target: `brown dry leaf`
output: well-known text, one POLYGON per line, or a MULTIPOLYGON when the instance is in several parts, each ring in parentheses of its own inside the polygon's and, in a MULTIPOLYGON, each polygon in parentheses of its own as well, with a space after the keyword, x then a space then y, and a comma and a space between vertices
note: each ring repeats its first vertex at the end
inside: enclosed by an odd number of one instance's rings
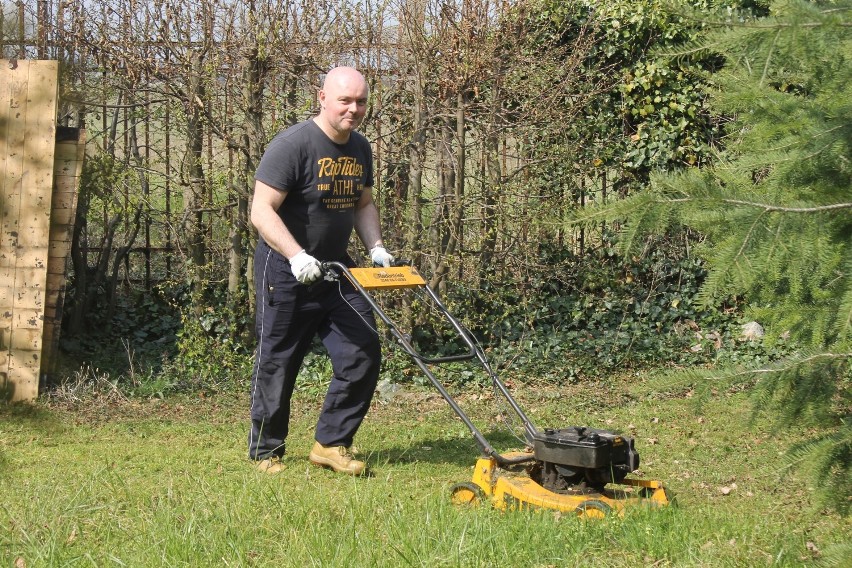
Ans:
POLYGON ((66 539, 65 543, 69 545, 72 544, 77 538, 77 527, 75 526, 72 530, 71 532, 66 539))
POLYGON ((811 541, 807 541, 806 546, 807 550, 813 554, 813 555, 817 555, 821 554, 819 549, 815 544, 815 543, 811 541))

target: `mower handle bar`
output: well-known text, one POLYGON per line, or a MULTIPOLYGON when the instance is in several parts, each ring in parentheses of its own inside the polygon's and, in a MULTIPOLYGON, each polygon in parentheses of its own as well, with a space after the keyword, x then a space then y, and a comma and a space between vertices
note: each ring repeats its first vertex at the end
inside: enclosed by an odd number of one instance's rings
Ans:
MULTIPOLYGON (((496 387, 523 423, 527 442, 531 444, 538 432, 531 421, 520 407, 505 385, 491 368, 489 363, 482 350, 460 322, 455 319, 428 284, 421 285, 439 310, 464 341, 469 351, 466 353, 441 357, 427 357, 419 353, 411 344, 410 340, 385 313, 368 292, 357 280, 345 264, 338 262, 322 262, 321 267, 324 274, 337 276, 344 275, 368 303, 375 312, 387 326, 402 348, 413 358, 415 363, 421 370, 471 432, 485 455, 492 457, 501 466, 510 466, 530 461, 533 456, 526 456, 507 458, 498 453, 491 445, 429 368, 428 364, 435 364, 474 359, 478 360, 496 387)), ((396 266, 404 266, 410 263, 395 263, 396 266)))
MULTIPOLYGON (((416 350, 407 337, 400 333, 397 337, 401 345, 408 354, 418 360, 428 364, 437 364, 462 361, 474 359, 477 355, 475 345, 468 336, 465 329, 452 318, 448 318, 450 322, 463 339, 468 349, 466 353, 436 357, 429 357, 416 350)), ((322 262, 321 267, 324 274, 333 273, 337 270, 346 277, 368 302, 374 311, 392 331, 397 336, 397 330, 396 326, 378 305, 366 290, 351 273, 345 264, 338 262, 322 262)), ((440 300, 429 287, 424 287, 443 313, 448 313, 440 300)), ((409 266, 409 262, 400 260, 395 262, 393 266, 409 266)))

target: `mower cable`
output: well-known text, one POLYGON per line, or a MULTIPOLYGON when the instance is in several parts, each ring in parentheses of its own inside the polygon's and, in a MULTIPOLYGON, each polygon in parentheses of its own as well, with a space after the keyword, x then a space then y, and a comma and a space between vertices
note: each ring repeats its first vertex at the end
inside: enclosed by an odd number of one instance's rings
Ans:
POLYGON ((337 279, 338 288, 339 294, 341 298, 359 317, 363 322, 367 328, 380 337, 379 331, 371 325, 359 311, 347 300, 343 294, 341 280, 337 279))

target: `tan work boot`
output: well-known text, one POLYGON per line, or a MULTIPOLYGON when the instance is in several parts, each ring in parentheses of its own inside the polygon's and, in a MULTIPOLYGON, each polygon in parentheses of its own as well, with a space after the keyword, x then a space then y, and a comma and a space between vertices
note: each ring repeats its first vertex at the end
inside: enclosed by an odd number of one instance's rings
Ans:
POLYGON ((337 472, 353 475, 360 475, 365 472, 366 465, 364 462, 354 459, 350 449, 344 446, 324 446, 316 441, 309 455, 310 462, 319 466, 330 468, 337 472))
POLYGON ((272 475, 280 473, 286 469, 286 466, 279 456, 274 456, 257 461, 254 464, 258 470, 264 473, 272 475))

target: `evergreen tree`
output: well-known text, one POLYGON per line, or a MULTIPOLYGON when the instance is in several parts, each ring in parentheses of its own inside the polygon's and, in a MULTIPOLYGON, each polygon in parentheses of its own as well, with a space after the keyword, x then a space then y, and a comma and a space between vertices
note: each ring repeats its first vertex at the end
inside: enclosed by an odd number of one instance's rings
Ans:
POLYGON ((852 374, 852 86, 852 42, 849 17, 852 3, 848 0, 825 2, 782 0, 771 2, 769 15, 755 20, 729 16, 691 48, 716 52, 724 56, 725 66, 709 78, 712 87, 711 109, 729 121, 724 142, 712 166, 653 175, 648 189, 619 202, 585 208, 569 220, 573 224, 591 225, 602 220, 626 220, 620 243, 627 253, 646 234, 685 224, 708 236, 701 251, 709 270, 699 298, 707 307, 733 294, 746 300, 748 316, 761 322, 767 330, 766 341, 784 337, 795 354, 765 366, 690 373, 686 380, 718 387, 721 380, 753 382, 758 411, 772 412, 779 427, 819 425, 827 434, 792 451, 793 460, 814 465, 825 498, 840 511, 847 514, 852 504, 852 397, 849 390, 852 374))

